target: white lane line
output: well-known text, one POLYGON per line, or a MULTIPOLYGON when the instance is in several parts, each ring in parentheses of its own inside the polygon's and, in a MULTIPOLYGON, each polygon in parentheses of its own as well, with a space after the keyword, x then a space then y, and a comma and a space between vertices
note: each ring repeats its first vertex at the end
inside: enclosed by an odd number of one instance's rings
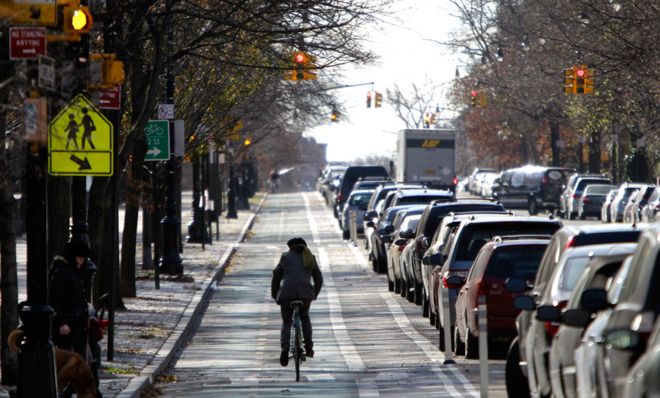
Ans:
MULTIPOLYGON (((312 214, 309 199, 305 194, 302 194, 305 205, 306 215, 312 236, 314 244, 319 246, 318 250, 319 254, 319 264, 324 276, 325 294, 327 298, 333 332, 342 355, 346 364, 351 372, 365 372, 367 369, 349 335, 342 314, 343 313, 339 297, 329 264, 328 254, 325 248, 320 247, 321 243, 317 224, 312 214)), ((375 381, 372 379, 365 379, 357 375, 356 382, 358 390, 358 394, 360 398, 367 398, 380 397, 375 381)))
MULTIPOLYGON (((393 318, 399 327, 408 337, 412 341, 421 349, 432 363, 440 363, 444 361, 444 355, 437 350, 433 343, 419 333, 414 327, 412 323, 401 307, 398 302, 394 300, 389 292, 381 291, 380 294, 387 306, 393 318)), ((476 397, 480 396, 479 391, 474 388, 461 371, 450 365, 442 369, 432 368, 433 371, 449 393, 453 396, 460 397, 465 395, 457 391, 455 386, 446 382, 447 373, 442 370, 448 370, 458 381, 464 387, 466 393, 476 397)), ((364 257, 357 247, 351 246, 351 250, 355 258, 358 263, 364 263, 364 257)))

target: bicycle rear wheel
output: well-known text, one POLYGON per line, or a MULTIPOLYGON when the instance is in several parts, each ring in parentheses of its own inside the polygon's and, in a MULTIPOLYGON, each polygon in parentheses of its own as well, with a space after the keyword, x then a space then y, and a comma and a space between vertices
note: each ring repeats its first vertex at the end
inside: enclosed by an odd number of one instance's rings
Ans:
POLYGON ((296 377, 296 382, 300 382, 300 368, 302 357, 302 345, 301 343, 302 339, 301 332, 301 328, 299 323, 297 323, 294 330, 294 341, 295 339, 294 348, 295 352, 294 357, 296 377))

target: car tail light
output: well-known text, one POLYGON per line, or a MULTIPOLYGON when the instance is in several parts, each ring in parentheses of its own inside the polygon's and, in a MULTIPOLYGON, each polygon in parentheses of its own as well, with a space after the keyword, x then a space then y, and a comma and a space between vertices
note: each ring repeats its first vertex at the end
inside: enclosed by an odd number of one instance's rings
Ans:
MULTIPOLYGON (((556 322, 550 322, 546 321, 545 323, 544 321, 544 327, 546 331, 548 338, 553 338, 556 334, 561 324, 562 323, 556 322)), ((561 309, 565 308, 568 302, 566 301, 560 301, 562 302, 555 303, 554 306, 561 309)))
POLYGON ((572 247, 575 242, 574 241, 574 237, 571 237, 567 242, 565 248, 569 248, 572 247))
POLYGON ((408 243, 405 243, 398 246, 398 252, 401 253, 402 253, 405 248, 407 244, 408 243))
POLYGON ((488 285, 484 279, 481 279, 478 284, 477 289, 477 296, 484 296, 488 294, 489 292, 489 290, 488 285))
POLYGON ((591 201, 589 197, 585 196, 584 195, 581 199, 582 202, 585 203, 589 203, 591 201))
POLYGON ((341 202, 343 199, 343 195, 340 193, 338 193, 335 198, 336 202, 341 202))
POLYGON ((452 179, 452 183, 454 186, 458 185, 458 181, 459 183, 457 176, 454 176, 453 181, 452 179))
POLYGON ((572 199, 575 199, 579 196, 575 193, 573 193, 571 196, 572 199))
POLYGON ((547 176, 544 175, 542 179, 542 184, 546 184, 548 181, 548 180, 547 176))

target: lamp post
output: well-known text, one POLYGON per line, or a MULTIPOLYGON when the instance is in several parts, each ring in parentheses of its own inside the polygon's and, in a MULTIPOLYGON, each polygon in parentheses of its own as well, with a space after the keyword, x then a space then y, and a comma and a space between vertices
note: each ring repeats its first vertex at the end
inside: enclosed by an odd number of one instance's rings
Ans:
MULTIPOLYGON (((176 184, 177 159, 174 153, 174 134, 170 134, 170 155, 166 167, 166 216, 161 222, 163 229, 163 252, 160 264, 160 272, 173 275, 183 275, 183 270, 182 262, 179 252, 180 221, 177 216, 176 189, 175 182, 176 184)), ((168 104, 174 104, 174 77, 172 72, 171 61, 168 61, 166 68, 166 99, 168 104)), ((167 54, 171 54, 171 49, 173 42, 173 33, 171 29, 167 30, 167 54)), ((169 25, 169 20, 171 17, 171 1, 166 1, 166 25, 169 25)), ((173 121, 170 121, 170 132, 174 131, 173 121)))
POLYGON ((228 141, 227 150, 228 180, 227 203, 227 210, 226 219, 234 219, 238 218, 236 210, 236 189, 237 183, 233 163, 234 159, 233 156, 233 152, 232 143, 228 141))

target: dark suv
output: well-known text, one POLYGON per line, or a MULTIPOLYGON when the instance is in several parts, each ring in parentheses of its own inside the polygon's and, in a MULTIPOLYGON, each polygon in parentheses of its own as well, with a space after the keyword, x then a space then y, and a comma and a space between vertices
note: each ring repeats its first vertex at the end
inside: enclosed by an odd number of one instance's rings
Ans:
POLYGON ((493 196, 508 208, 527 208, 530 215, 535 215, 544 210, 554 211, 558 209, 560 195, 569 175, 574 173, 574 169, 555 167, 535 166, 530 165, 521 167, 505 170, 493 185, 493 196))

